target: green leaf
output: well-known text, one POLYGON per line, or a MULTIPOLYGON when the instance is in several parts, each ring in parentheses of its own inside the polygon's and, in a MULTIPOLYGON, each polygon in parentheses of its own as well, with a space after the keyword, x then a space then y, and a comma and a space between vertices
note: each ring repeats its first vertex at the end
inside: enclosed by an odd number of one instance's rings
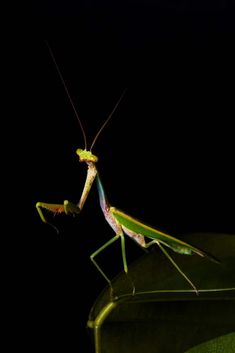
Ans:
POLYGON ((235 332, 229 334, 217 337, 214 339, 206 342, 195 347, 194 347, 186 352, 184 353, 230 353, 235 352, 235 332))
POLYGON ((129 277, 122 273, 113 280, 113 285, 115 298, 110 297, 110 287, 105 288, 98 298, 90 312, 88 324, 94 343, 96 353, 140 353, 144 352, 153 353, 182 353, 208 341, 214 341, 218 337, 227 335, 235 330, 235 236, 226 234, 195 234, 186 236, 182 239, 210 253, 220 260, 222 264, 217 264, 198 256, 185 256, 177 254, 171 254, 174 259, 196 286, 199 291, 199 295, 196 294, 185 280, 175 269, 163 254, 158 250, 145 255, 129 266, 129 277), (133 288, 132 281, 135 286, 135 296, 132 292, 133 288))

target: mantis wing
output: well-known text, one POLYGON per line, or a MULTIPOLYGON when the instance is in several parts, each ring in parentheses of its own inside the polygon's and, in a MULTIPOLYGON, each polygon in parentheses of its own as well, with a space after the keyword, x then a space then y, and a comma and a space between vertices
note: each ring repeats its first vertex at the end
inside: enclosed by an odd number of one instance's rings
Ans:
POLYGON ((213 261, 218 263, 219 261, 211 255, 185 242, 158 230, 143 223, 135 218, 128 215, 122 211, 114 207, 111 207, 111 211, 115 219, 123 226, 133 232, 137 234, 151 239, 156 240, 164 245, 168 246, 170 248, 174 251, 181 254, 187 255, 191 255, 194 253, 198 254, 199 256, 206 257, 213 261))

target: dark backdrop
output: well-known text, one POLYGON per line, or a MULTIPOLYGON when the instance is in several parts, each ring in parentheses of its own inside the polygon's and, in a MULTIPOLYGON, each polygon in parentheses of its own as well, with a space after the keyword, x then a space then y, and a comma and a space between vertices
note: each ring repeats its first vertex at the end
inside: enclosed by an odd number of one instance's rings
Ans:
MULTIPOLYGON (((176 3, 171 1, 96 1, 60 2, 50 1, 45 5, 42 1, 34 4, 26 62, 29 84, 27 90, 27 160, 26 190, 29 197, 27 218, 24 229, 30 228, 25 264, 26 280, 30 288, 26 296, 31 308, 28 320, 38 324, 31 327, 32 347, 49 345, 68 351, 76 350, 88 352, 90 348, 86 328, 86 322, 90 308, 105 283, 89 260, 89 255, 113 235, 100 210, 96 191, 94 187, 82 212, 76 219, 56 216, 52 221, 61 230, 58 237, 53 229, 41 222, 34 207, 36 201, 57 202, 67 199, 78 202, 82 190, 86 171, 85 165, 79 163, 75 152, 78 147, 83 148, 84 144, 78 123, 45 44, 46 39, 50 44, 85 129, 89 144, 114 106, 124 89, 129 88, 113 117, 100 136, 93 150, 100 158, 98 166, 110 203, 162 230, 176 236, 193 232, 225 232, 234 233, 234 134, 233 130, 234 108, 234 5, 228 1, 197 1, 176 3)), ((113 276, 121 270, 121 256, 119 247, 113 247, 100 260, 108 272, 113 276)), ((132 242, 128 242, 128 262, 138 258, 142 253, 132 242)))

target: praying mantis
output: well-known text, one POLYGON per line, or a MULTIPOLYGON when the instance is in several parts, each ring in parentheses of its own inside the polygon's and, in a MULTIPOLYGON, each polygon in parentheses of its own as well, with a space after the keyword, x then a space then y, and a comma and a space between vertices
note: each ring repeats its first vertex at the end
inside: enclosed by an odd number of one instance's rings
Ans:
POLYGON ((175 252, 184 255, 191 255, 196 254, 215 262, 219 262, 216 258, 200 249, 172 236, 147 225, 117 208, 110 205, 107 198, 97 167, 98 157, 91 151, 104 128, 113 115, 120 103, 124 95, 126 90, 122 94, 112 111, 97 133, 89 149, 87 149, 87 141, 85 132, 80 119, 70 95, 53 53, 49 46, 49 50, 67 95, 78 121, 84 140, 84 148, 75 150, 80 162, 87 164, 87 175, 81 196, 79 202, 75 204, 67 200, 62 204, 53 204, 42 202, 36 202, 36 208, 42 221, 52 226, 57 230, 55 226, 47 221, 44 215, 43 209, 59 215, 61 213, 76 215, 81 212, 94 182, 96 180, 100 206, 106 220, 115 233, 115 235, 98 249, 89 256, 91 260, 99 272, 108 283, 112 290, 112 285, 111 281, 97 262, 95 258, 99 254, 106 248, 120 239, 121 245, 121 250, 124 273, 128 274, 128 266, 126 257, 125 238, 126 234, 141 246, 144 250, 153 245, 157 245, 166 257, 180 274, 188 283, 198 295, 198 290, 191 280, 176 263, 166 249, 169 248, 175 252))

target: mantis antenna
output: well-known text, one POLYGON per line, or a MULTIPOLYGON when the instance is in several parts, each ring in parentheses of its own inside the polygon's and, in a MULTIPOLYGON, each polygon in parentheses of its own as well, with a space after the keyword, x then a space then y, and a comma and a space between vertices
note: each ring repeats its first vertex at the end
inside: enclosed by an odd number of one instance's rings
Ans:
POLYGON ((95 136, 91 145, 90 150, 91 151, 94 146, 94 145, 96 142, 100 134, 103 130, 106 125, 109 121, 113 115, 118 106, 119 105, 127 90, 127 88, 125 88, 122 94, 114 107, 112 111, 108 117, 100 128, 99 130, 95 136))
MULTIPOLYGON (((49 50, 51 56, 56 68, 67 95, 69 99, 71 105, 74 111, 76 117, 79 123, 82 133, 84 141, 85 148, 83 149, 87 150, 87 141, 85 132, 79 116, 72 99, 70 95, 67 87, 61 72, 57 63, 55 57, 51 48, 48 42, 46 40, 46 44, 49 50)), ((91 151, 99 136, 102 131, 113 115, 118 106, 126 92, 127 88, 123 91, 123 92, 113 109, 109 116, 108 117, 102 125, 95 136, 91 145, 90 150, 91 151)))
POLYGON ((55 65, 55 66, 60 78, 65 90, 68 97, 71 105, 74 111, 76 117, 79 123, 82 133, 84 141, 85 149, 86 151, 87 147, 87 141, 85 132, 80 119, 77 111, 74 104, 72 99, 70 95, 67 87, 60 70, 55 58, 55 57, 51 48, 48 42, 46 40, 46 44, 48 48, 53 61, 55 65))

